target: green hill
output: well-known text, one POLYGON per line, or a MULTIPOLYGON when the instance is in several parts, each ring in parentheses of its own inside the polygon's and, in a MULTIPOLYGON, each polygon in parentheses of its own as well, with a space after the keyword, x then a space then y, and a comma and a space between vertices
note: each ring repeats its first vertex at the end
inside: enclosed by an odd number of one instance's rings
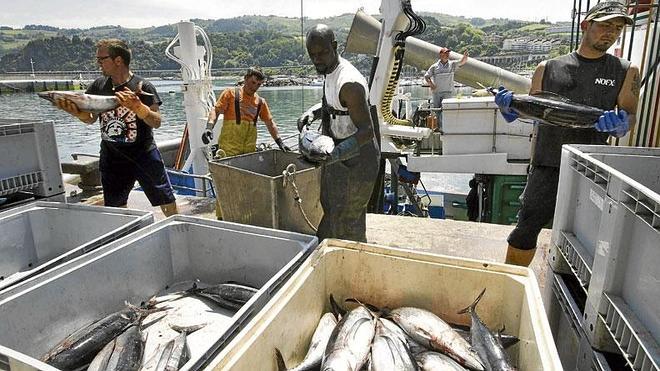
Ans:
MULTIPOLYGON (((95 41, 104 38, 119 38, 128 41, 134 52, 134 63, 132 67, 136 69, 177 69, 177 65, 165 57, 164 50, 177 33, 175 24, 134 29, 111 25, 82 29, 62 29, 41 25, 31 25, 18 30, 0 26, 0 72, 29 71, 31 59, 36 70, 93 70, 97 68, 93 60, 95 41)), ((310 63, 307 57, 302 51, 300 19, 274 16, 242 16, 228 19, 193 19, 194 23, 204 29, 210 37, 214 51, 213 68, 245 67, 251 65, 260 65, 264 67, 293 66, 310 63)), ((499 52, 501 45, 486 36, 494 34, 512 37, 529 34, 542 38, 548 25, 502 19, 489 19, 458 17, 435 13, 421 13, 427 24, 427 31, 418 37, 433 44, 447 46, 457 51, 469 49, 471 56, 491 55, 499 52)), ((354 15, 345 14, 321 19, 304 18, 304 31, 316 23, 327 23, 336 31, 338 40, 341 45, 347 37, 354 15)), ((366 57, 351 56, 352 60, 368 70, 370 59, 366 57)))

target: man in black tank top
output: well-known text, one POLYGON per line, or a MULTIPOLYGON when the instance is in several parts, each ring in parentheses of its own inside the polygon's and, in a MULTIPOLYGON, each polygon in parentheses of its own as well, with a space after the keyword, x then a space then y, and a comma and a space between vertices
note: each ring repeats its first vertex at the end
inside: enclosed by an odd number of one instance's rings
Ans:
MULTIPOLYGON (((535 129, 532 148, 533 154, 526 187, 521 196, 521 208, 518 215, 518 224, 509 236, 506 263, 528 266, 534 258, 539 231, 552 220, 556 201, 562 144, 606 144, 610 136, 623 137, 634 124, 640 86, 639 69, 628 61, 606 53, 620 35, 626 24, 632 24, 632 20, 621 3, 614 1, 604 1, 591 8, 580 25, 583 35, 578 51, 540 63, 534 73, 529 94, 546 91, 562 95, 575 102, 597 107, 606 111, 591 129, 566 128, 538 122, 535 129)), ((505 90, 496 95, 496 101, 505 119, 510 122, 517 118, 517 114, 509 109, 512 93, 505 90)))

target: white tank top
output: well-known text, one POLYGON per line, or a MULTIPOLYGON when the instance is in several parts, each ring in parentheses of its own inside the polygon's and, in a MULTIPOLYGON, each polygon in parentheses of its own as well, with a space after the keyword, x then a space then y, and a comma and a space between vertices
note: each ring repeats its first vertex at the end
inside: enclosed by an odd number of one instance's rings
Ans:
MULTIPOLYGON (((339 57, 339 63, 335 70, 329 74, 325 75, 324 86, 324 92, 327 104, 335 110, 348 113, 347 108, 341 105, 339 94, 341 88, 345 83, 356 82, 362 85, 365 91, 365 102, 369 95, 367 82, 363 75, 349 62, 341 57, 339 57)), ((349 115, 344 114, 342 115, 331 115, 330 120, 330 129, 332 136, 336 139, 344 139, 356 133, 358 128, 351 120, 349 115)))

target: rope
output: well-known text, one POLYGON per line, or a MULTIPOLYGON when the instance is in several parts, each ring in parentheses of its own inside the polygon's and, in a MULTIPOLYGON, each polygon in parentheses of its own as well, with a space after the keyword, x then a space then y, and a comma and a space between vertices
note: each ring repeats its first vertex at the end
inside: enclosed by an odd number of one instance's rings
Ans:
POLYGON ((311 229, 316 233, 317 229, 311 222, 305 212, 302 206, 302 200, 299 194, 297 186, 295 182, 296 167, 294 163, 290 163, 282 173, 283 177, 283 187, 286 188, 287 184, 291 183, 294 195, 294 199, 306 222, 311 229))

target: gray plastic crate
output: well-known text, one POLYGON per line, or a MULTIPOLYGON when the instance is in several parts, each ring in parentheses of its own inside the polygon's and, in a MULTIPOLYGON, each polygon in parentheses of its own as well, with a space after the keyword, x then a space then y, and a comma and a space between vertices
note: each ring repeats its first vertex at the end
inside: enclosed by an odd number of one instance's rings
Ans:
POLYGON ((272 296, 317 245, 317 237, 247 225, 181 216, 173 216, 104 246, 54 269, 39 277, 39 282, 28 289, 8 296, 0 295, 0 345, 18 352, 25 357, 22 362, 35 369, 42 369, 45 365, 36 359, 58 342, 77 329, 105 315, 123 308, 125 302, 138 303, 166 290, 173 284, 196 279, 208 283, 236 281, 259 288, 258 293, 239 310, 226 318, 223 323, 209 325, 203 337, 191 345, 192 358, 181 370, 190 369, 197 362, 204 362, 209 355, 222 348, 272 296))
POLYGON ((582 313, 572 296, 562 276, 549 270, 548 273, 548 280, 546 284, 546 311, 548 320, 561 362, 565 369, 570 369, 569 367, 577 364, 581 339, 585 337, 582 328, 582 313))
POLYGON ((660 361, 658 342, 660 335, 660 268, 660 148, 611 147, 607 146, 563 146, 559 190, 553 227, 553 245, 557 246, 551 258, 554 270, 561 270, 561 259, 552 259, 560 253, 587 292, 583 327, 593 346, 599 350, 618 349, 634 370, 656 370, 660 361), (613 334, 616 347, 609 345, 609 334, 613 334))
POLYGON ((64 189, 53 122, 49 121, 10 119, 0 119, 0 196, 7 195, 23 191, 30 192, 37 196, 47 197, 63 193, 64 189))
POLYGON ((153 223, 153 213, 145 211, 76 204, 70 204, 39 201, 0 212, 0 293, 18 285, 24 284, 33 277, 60 264, 93 250, 104 244, 119 238, 147 225, 153 223))

